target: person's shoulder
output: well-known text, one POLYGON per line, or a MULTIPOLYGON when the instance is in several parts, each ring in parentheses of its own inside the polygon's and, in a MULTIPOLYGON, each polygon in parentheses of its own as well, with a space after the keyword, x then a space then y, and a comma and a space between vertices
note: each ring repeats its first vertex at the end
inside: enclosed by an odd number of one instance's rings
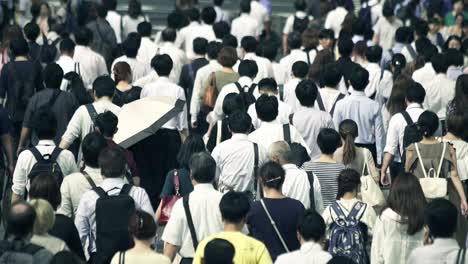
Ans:
POLYGON ((61 157, 65 157, 63 158, 69 159, 74 161, 75 159, 74 155, 70 150, 66 149, 61 149, 61 151, 59 155, 61 157))
MULTIPOLYGON (((34 262, 32 263, 42 264, 49 263, 50 261, 53 257, 53 253, 46 249, 42 247, 41 249, 36 252, 33 256, 34 262)), ((36 244, 35 246, 37 246, 36 244)))

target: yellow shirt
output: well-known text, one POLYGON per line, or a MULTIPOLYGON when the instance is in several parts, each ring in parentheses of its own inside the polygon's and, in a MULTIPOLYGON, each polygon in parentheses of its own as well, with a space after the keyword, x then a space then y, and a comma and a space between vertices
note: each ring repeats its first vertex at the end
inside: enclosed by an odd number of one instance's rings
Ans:
POLYGON ((233 245, 235 249, 234 264, 271 264, 272 262, 271 258, 267 249, 263 243, 253 238, 243 234, 240 232, 225 232, 225 231, 218 234, 209 237, 200 242, 197 248, 194 259, 193 264, 201 264, 201 261, 204 256, 204 252, 206 244, 212 240, 217 238, 224 239, 228 241, 233 245))

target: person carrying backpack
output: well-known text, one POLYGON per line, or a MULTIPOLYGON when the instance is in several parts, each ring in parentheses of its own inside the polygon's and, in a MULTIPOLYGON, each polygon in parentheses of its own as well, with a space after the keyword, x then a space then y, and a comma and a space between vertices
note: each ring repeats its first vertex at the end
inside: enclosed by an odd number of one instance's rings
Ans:
POLYGON ((109 263, 114 254, 119 251, 124 251, 133 247, 133 240, 128 228, 129 221, 136 209, 140 209, 152 215, 155 215, 148 196, 144 189, 125 183, 124 177, 126 170, 126 162, 124 153, 121 149, 107 147, 100 154, 98 160, 99 165, 103 179, 102 183, 99 187, 95 186, 90 190, 83 194, 76 212, 75 221, 84 249, 89 243, 88 251, 90 258, 88 263, 109 263))
POLYGON ((52 112, 46 112, 40 111, 35 114, 33 125, 33 129, 39 140, 38 144, 32 148, 22 151, 18 157, 15 170, 13 174, 12 201, 13 202, 25 197, 30 183, 38 175, 45 173, 51 174, 60 186, 63 177, 70 174, 78 171, 74 156, 70 151, 59 148, 55 145, 53 140, 56 134, 56 128, 57 120, 52 112))
POLYGON ((309 26, 309 23, 313 17, 309 17, 306 12, 307 8, 307 4, 305 0, 295 0, 294 5, 296 12, 292 15, 288 17, 284 26, 283 31, 283 48, 284 54, 287 54, 288 48, 288 43, 287 39, 289 34, 293 32, 297 32, 300 34, 306 30, 309 26))

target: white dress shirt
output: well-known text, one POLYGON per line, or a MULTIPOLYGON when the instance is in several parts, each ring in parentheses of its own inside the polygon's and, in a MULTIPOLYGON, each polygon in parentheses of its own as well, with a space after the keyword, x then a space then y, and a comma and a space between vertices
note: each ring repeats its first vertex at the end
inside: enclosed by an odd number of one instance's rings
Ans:
MULTIPOLYGON (((303 50, 299 49, 295 49, 291 50, 290 54, 282 58, 279 63, 283 69, 283 72, 285 73, 284 80, 286 84, 290 79, 292 79, 293 78, 292 69, 293 64, 298 61, 302 61, 308 63, 307 54, 307 52, 303 50)), ((312 50, 308 52, 310 53, 309 54, 310 61, 312 64, 315 59, 316 55, 316 50, 312 50)))
MULTIPOLYGON (((228 94, 233 93, 239 94, 239 90, 235 83, 231 83, 224 86, 219 93, 215 104, 213 112, 214 112, 215 121, 220 120, 222 120, 225 116, 222 108, 223 104, 225 98, 228 94)), ((240 85, 242 87, 246 89, 249 89, 254 82, 253 82, 251 78, 246 76, 242 76, 237 81, 240 85)), ((258 92, 258 87, 255 87, 254 92, 254 96, 257 98, 256 94, 260 94, 258 92)))
POLYGON ((272 62, 272 67, 274 75, 274 79, 275 79, 278 85, 282 85, 285 83, 285 79, 286 73, 281 64, 277 62, 273 61, 272 62))
POLYGON ((229 13, 221 8, 220 6, 214 6, 214 8, 216 12, 216 18, 215 22, 219 22, 224 21, 228 23, 230 23, 229 13))
POLYGON ((112 64, 111 69, 113 69, 116 63, 119 62, 124 62, 128 63, 132 71, 132 82, 133 82, 145 76, 151 71, 150 64, 143 63, 138 60, 135 58, 130 58, 125 55, 122 56, 114 60, 112 64))
POLYGON ((378 163, 380 163, 383 149, 383 124, 379 104, 373 100, 369 99, 364 92, 357 91, 353 91, 350 96, 348 96, 336 103, 333 119, 336 127, 338 127, 343 120, 347 119, 351 119, 357 122, 359 134, 355 141, 356 143, 365 144, 371 144, 375 143, 376 146, 377 158, 378 163))
MULTIPOLYGON (((262 146, 266 149, 269 149, 270 145, 275 142, 280 141, 284 141, 283 125, 277 121, 273 121, 271 122, 262 122, 260 127, 256 129, 256 130, 249 134, 249 140, 250 140, 262 146)), ((291 142, 295 143, 299 143, 306 148, 307 152, 310 153, 310 150, 306 143, 300 134, 294 126, 292 125, 289 126, 290 130, 291 142)))
MULTIPOLYGON (((63 55, 59 57, 59 59, 55 62, 62 68, 63 72, 64 75, 70 72, 74 72, 79 70, 79 64, 74 61, 72 57, 65 55, 63 55)), ((65 91, 66 91, 69 83, 69 81, 65 79, 63 79, 61 84, 60 86, 60 90, 65 91)))
POLYGON ((146 76, 142 77, 131 84, 134 86, 144 87, 146 85, 156 81, 159 77, 155 70, 151 70, 146 76))
MULTIPOLYGON (((308 15, 303 11, 296 11, 294 15, 291 15, 287 18, 283 28, 283 34, 289 35, 288 34, 293 32, 294 23, 295 17, 300 18, 298 19, 303 19, 308 15)), ((312 21, 314 17, 310 16, 309 16, 309 21, 312 21)))
POLYGON ((264 29, 264 23, 269 20, 269 16, 267 8, 263 5, 257 0, 253 0, 252 2, 251 0, 251 7, 250 16, 256 20, 258 24, 260 32, 264 29))
POLYGON ((435 71, 432 66, 431 62, 427 62, 423 67, 413 72, 412 77, 414 81, 420 83, 426 90, 427 85, 433 81, 436 75, 435 71))
POLYGON ((137 32, 137 28, 139 23, 149 20, 142 15, 139 16, 135 19, 131 17, 128 15, 124 15, 122 18, 122 33, 124 40, 128 35, 128 34, 133 32, 137 32))
MULTIPOLYGON (((85 177, 81 172, 76 172, 65 177, 60 187, 61 197, 61 204, 58 213, 62 214, 69 217, 74 218, 81 198, 85 192, 92 189, 92 188, 88 181, 85 177)), ((98 168, 85 167, 84 171, 87 172, 90 177, 94 182, 98 186, 100 186, 103 180, 100 169, 98 168)))
MULTIPOLYGON (((17 195, 22 197, 25 193, 25 189, 29 190, 30 182, 29 177, 28 177, 33 167, 37 162, 37 161, 31 151, 25 150, 19 154, 13 175, 13 180, 12 191, 17 195)), ((66 150, 62 150, 57 158, 57 162, 61 170, 64 177, 70 174, 78 171, 76 164, 74 155, 70 151, 66 150)), ((52 153, 56 146, 53 140, 39 140, 39 141, 36 147, 41 154, 43 155, 52 153)))
MULTIPOLYGON (((217 165, 217 172, 218 186, 220 191, 225 192, 232 190, 241 192, 254 190, 254 151, 253 142, 249 140, 247 135, 243 134, 233 134, 231 138, 222 142, 214 148, 211 154, 217 165)), ((268 161, 267 150, 261 146, 258 146, 258 152, 259 156, 258 165, 260 167, 264 163, 268 161)))
MULTIPOLYGON (((223 230, 223 224, 219 208, 219 204, 222 197, 222 194, 214 189, 212 184, 197 184, 189 196, 189 206, 198 241, 200 241, 212 235, 219 233, 223 230)), ((192 258, 195 254, 185 212, 183 206, 182 199, 179 199, 174 205, 171 214, 171 216, 164 230, 162 237, 163 241, 179 247, 179 254, 183 257, 188 258, 192 258)))
POLYGON ((103 57, 99 54, 95 52, 88 47, 79 45, 76 45, 73 60, 79 64, 80 68, 81 77, 86 88, 88 89, 92 89, 92 84, 97 77, 108 74, 106 63, 103 57))
POLYGON ((335 128, 331 115, 327 112, 321 111, 316 109, 312 107, 308 107, 300 106, 294 114, 292 121, 293 124, 304 139, 311 151, 310 156, 312 160, 319 158, 321 152, 318 146, 317 141, 317 137, 319 133, 322 128, 335 128))
POLYGON ((175 46, 175 44, 170 42, 163 42, 159 48, 158 50, 158 54, 166 54, 170 56, 173 62, 173 67, 169 77, 174 83, 177 83, 180 79, 180 77, 183 65, 187 64, 187 59, 184 52, 182 50, 175 46))
MULTIPOLYGON (((172 82, 166 77, 161 76, 157 81, 149 84, 144 87, 141 92, 140 98, 155 96, 174 97, 180 100, 186 101, 185 94, 183 88, 177 85, 172 82)), ((187 107, 185 103, 184 105, 183 111, 163 125, 163 128, 181 131, 187 128, 187 107)))
MULTIPOLYGON (((366 96, 371 97, 372 95, 376 95, 380 88, 379 89, 382 79, 383 81, 382 71, 379 64, 377 63, 371 63, 369 62, 363 67, 368 71, 369 75, 369 82, 366 88, 365 87, 365 92, 366 96)), ((385 75, 389 75, 389 72, 385 71, 383 73, 385 75)))
MULTIPOLYGON (((286 173, 284 182, 282 187, 282 191, 285 196, 298 200, 303 204, 306 209, 311 207, 310 195, 309 194, 311 188, 307 173, 303 170, 298 168, 295 164, 286 164, 282 166, 286 173)), ((314 195, 315 210, 320 213, 323 211, 323 202, 321 192, 321 188, 320 183, 317 177, 313 175, 314 179, 312 189, 313 187, 314 195)))
POLYGON ((423 245, 423 228, 414 235, 407 235, 407 225, 401 223, 402 221, 401 217, 391 209, 387 208, 382 212, 381 216, 376 219, 372 242, 371 253, 371 264, 406 263, 411 251, 423 245))
POLYGON ((255 83, 257 83, 261 80, 265 78, 269 78, 274 77, 273 69, 272 66, 271 62, 267 59, 263 57, 258 56, 254 53, 246 53, 243 59, 246 60, 252 60, 256 62, 258 68, 258 72, 254 80, 255 83))
POLYGON ((446 111, 448 103, 454 98, 455 94, 455 81, 448 78, 446 74, 439 73, 435 77, 431 82, 427 83, 425 87, 426 91, 425 99, 423 105, 425 109, 436 113, 441 120, 445 120, 446 116, 446 111))
MULTIPOLYGON (((433 244, 420 247, 413 250, 409 256, 407 264, 431 264, 452 263, 456 263, 457 254, 460 248, 457 241, 452 238, 435 238, 433 244)), ((468 263, 468 259, 466 259, 464 264, 468 263)))
POLYGON ((232 22, 231 29, 231 34, 236 37, 239 45, 240 46, 241 41, 243 37, 248 36, 258 37, 261 33, 260 25, 259 25, 257 20, 252 17, 248 14, 242 13, 239 17, 235 18, 232 22))
POLYGON ((107 21, 112 28, 114 30, 117 41, 117 43, 121 43, 122 41, 122 34, 121 30, 122 22, 122 17, 116 11, 112 10, 108 10, 106 18, 107 21))
MULTIPOLYGON (((291 107, 287 104, 278 99, 278 115, 276 119, 276 121, 280 123, 281 124, 288 124, 289 122, 289 118, 292 113, 292 111, 291 107)), ((257 129, 261 126, 263 122, 259 119, 256 111, 255 104, 253 104, 249 106, 248 113, 252 120, 252 124, 255 129, 257 129)))
MULTIPOLYGON (((401 161, 400 154, 404 154, 403 143, 404 131, 407 125, 406 121, 401 113, 398 113, 391 117, 388 128, 387 132, 386 143, 384 150, 384 152, 394 155, 394 160, 398 162, 401 161)), ((415 103, 411 103, 406 109, 413 122, 417 122, 418 118, 424 111, 420 104, 415 103)))
POLYGON ((201 37, 199 38, 204 38, 209 42, 214 41, 216 38, 213 29, 211 25, 201 24, 197 22, 191 22, 189 25, 181 29, 179 34, 181 43, 186 55, 189 60, 192 60, 196 58, 196 55, 193 50, 193 42, 196 38, 201 37))
POLYGON ((195 122, 201 107, 201 99, 199 95, 204 89, 203 85, 206 83, 211 73, 221 70, 222 66, 215 60, 210 60, 208 64, 199 69, 196 74, 192 95, 190 107, 191 122, 195 122))
POLYGON ((140 46, 136 59, 141 62, 147 65, 150 65, 153 58, 156 55, 158 46, 148 37, 142 37, 140 46))
POLYGON ((278 257, 274 263, 277 264, 327 264, 333 258, 327 251, 323 250, 322 245, 318 243, 312 241, 308 241, 301 245, 300 249, 287 253, 278 256, 278 257))
POLYGON ((341 30, 342 26, 342 24, 348 12, 344 7, 340 6, 339 6, 332 10, 328 13, 325 21, 324 28, 333 30, 335 34, 335 38, 337 39, 341 30))
POLYGON ((383 50, 388 50, 392 48, 394 44, 395 40, 395 35, 396 31, 399 27, 403 26, 403 24, 398 18, 394 17, 393 18, 391 22, 386 18, 382 16, 378 19, 378 20, 376 24, 373 26, 374 34, 378 36, 379 40, 378 44, 382 47, 383 50))
MULTIPOLYGON (((95 216, 97 199, 99 198, 98 194, 93 190, 89 190, 84 193, 80 201, 76 212, 75 221, 74 221, 84 250, 89 242, 89 253, 96 252, 95 237, 96 239, 96 221, 95 216)), ((134 199, 136 209, 140 209, 154 216, 154 212, 148 195, 144 189, 136 186, 132 186, 128 195, 134 199)), ((118 195, 125 183, 123 177, 121 178, 108 178, 104 179, 100 187, 110 195, 118 195)))
POLYGON ((327 87, 322 87, 324 88, 320 88, 319 91, 326 113, 327 111, 329 114, 335 104, 336 101, 341 93, 338 89, 327 87))

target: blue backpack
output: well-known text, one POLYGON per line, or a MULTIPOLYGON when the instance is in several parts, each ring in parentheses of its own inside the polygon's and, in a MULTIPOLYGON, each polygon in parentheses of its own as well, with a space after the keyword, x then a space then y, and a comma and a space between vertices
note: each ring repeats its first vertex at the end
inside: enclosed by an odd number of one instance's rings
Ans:
POLYGON ((330 229, 331 229, 329 249, 329 253, 334 256, 342 256, 347 257, 359 264, 365 264, 369 263, 369 260, 365 245, 367 232, 367 228, 360 223, 360 219, 362 216, 358 218, 356 217, 363 206, 365 212, 367 205, 361 202, 357 202, 353 207, 350 213, 346 217, 338 203, 335 201, 329 209, 334 211, 337 217, 332 224, 330 229))

